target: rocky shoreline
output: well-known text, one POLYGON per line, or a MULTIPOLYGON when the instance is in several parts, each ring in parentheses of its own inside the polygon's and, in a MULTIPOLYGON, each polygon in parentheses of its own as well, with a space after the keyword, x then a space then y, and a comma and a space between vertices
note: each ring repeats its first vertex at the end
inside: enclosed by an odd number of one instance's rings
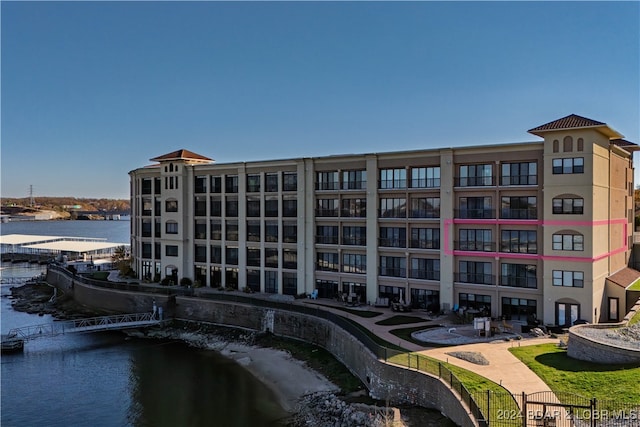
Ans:
MULTIPOLYGON (((409 419, 403 414, 411 408, 401 410, 367 403, 357 403, 358 399, 369 400, 364 393, 347 396, 324 376, 310 368, 305 362, 295 359, 288 352, 256 345, 258 334, 254 332, 196 324, 190 325, 179 324, 175 326, 134 331, 128 331, 129 335, 139 338, 180 340, 191 346, 216 351, 242 365, 275 392, 282 406, 291 416, 283 422, 283 426, 290 427, 331 426, 339 427, 386 426, 420 426, 431 427, 449 425, 447 419, 436 412, 420 409, 409 419)), ((62 320, 108 314, 90 310, 64 295, 54 295, 54 288, 44 283, 32 283, 11 288, 12 306, 14 310, 41 315, 47 314, 62 320)))

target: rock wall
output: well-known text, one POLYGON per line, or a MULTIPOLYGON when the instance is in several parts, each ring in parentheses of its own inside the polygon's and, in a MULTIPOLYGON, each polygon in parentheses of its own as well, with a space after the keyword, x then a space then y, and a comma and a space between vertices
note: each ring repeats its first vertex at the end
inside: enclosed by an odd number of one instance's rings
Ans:
POLYGON ((640 351, 628 348, 622 348, 604 340, 600 340, 592 337, 587 337, 583 332, 584 328, 603 329, 609 329, 618 328, 626 324, 622 323, 620 324, 608 324, 580 325, 574 326, 569 329, 569 339, 567 349, 568 356, 576 359, 605 364, 636 364, 640 363, 640 351))

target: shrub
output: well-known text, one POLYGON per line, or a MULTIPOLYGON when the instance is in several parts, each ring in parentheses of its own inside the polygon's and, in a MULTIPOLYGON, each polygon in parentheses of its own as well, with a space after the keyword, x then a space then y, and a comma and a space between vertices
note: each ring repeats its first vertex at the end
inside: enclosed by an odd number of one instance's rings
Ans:
POLYGON ((180 285, 183 286, 190 286, 194 283, 193 282, 190 278, 186 277, 183 277, 180 281, 180 285))
POLYGON ((169 277, 164 277, 160 282, 161 285, 165 286, 169 286, 171 283, 171 278, 169 277))

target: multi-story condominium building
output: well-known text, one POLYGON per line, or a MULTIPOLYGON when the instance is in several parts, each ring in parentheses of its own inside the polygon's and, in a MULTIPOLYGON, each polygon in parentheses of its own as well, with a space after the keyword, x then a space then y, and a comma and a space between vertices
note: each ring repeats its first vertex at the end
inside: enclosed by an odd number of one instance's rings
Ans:
POLYGON ((248 288, 257 292, 294 295, 316 291, 321 299, 348 294, 367 304, 383 298, 403 300, 415 307, 436 310, 460 307, 497 317, 523 321, 534 315, 546 324, 568 325, 579 319, 596 322, 621 320, 625 308, 624 285, 639 278, 640 273, 627 267, 632 245, 633 217, 633 152, 639 148, 606 124, 574 115, 528 130, 543 141, 466 147, 221 164, 183 149, 151 159, 156 164, 131 171, 132 249, 135 270, 142 279, 187 277, 206 287, 248 288))

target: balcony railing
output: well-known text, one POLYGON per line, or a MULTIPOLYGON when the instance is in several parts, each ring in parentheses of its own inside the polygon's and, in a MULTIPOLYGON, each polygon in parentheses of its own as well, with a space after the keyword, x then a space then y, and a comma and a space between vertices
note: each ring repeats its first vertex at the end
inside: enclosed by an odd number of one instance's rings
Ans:
POLYGON ((519 219, 528 220, 537 219, 537 209, 535 208, 514 209, 510 208, 502 208, 500 214, 502 219, 519 219))
POLYGON ((344 236, 342 240, 342 244, 345 245, 366 246, 366 237, 348 237, 344 236))
POLYGON ((398 268, 380 267, 380 276, 395 277, 397 277, 406 278, 406 274, 407 272, 406 268, 398 268))
POLYGON ((379 246, 382 247, 387 247, 406 248, 406 239, 390 238, 379 238, 379 246))
POLYGON ((455 276, 455 281, 465 283, 495 285, 495 276, 493 275, 482 274, 472 273, 457 273, 453 276, 455 276))
POLYGON ((316 243, 319 244, 332 244, 337 245, 338 243, 338 236, 330 236, 316 235, 316 243))
POLYGON ((496 213, 495 209, 481 208, 483 209, 459 209, 455 210, 455 217, 461 219, 495 219, 495 215, 496 213))
POLYGON ((500 285, 503 286, 537 289, 537 277, 520 277, 509 275, 501 275, 500 278, 500 285))
POLYGON ((411 239, 410 242, 410 246, 411 248, 422 249, 440 249, 440 240, 425 240, 411 239))
POLYGON ((440 280, 440 271, 435 271, 420 269, 411 269, 410 272, 410 278, 416 279, 429 280, 440 280))
POLYGON ((338 209, 336 208, 331 209, 327 208, 317 208, 315 212, 316 217, 337 217, 338 215, 338 209))
POLYGON ((538 185, 537 175, 533 175, 525 175, 509 176, 505 176, 501 177, 501 185, 504 186, 532 185, 538 185))
POLYGON ((496 242, 471 241, 454 241, 454 247, 456 250, 467 251, 494 252, 496 251, 496 242))
POLYGON ((454 185, 457 187, 477 187, 496 186, 496 180, 494 176, 475 176, 471 177, 454 177, 454 185))

